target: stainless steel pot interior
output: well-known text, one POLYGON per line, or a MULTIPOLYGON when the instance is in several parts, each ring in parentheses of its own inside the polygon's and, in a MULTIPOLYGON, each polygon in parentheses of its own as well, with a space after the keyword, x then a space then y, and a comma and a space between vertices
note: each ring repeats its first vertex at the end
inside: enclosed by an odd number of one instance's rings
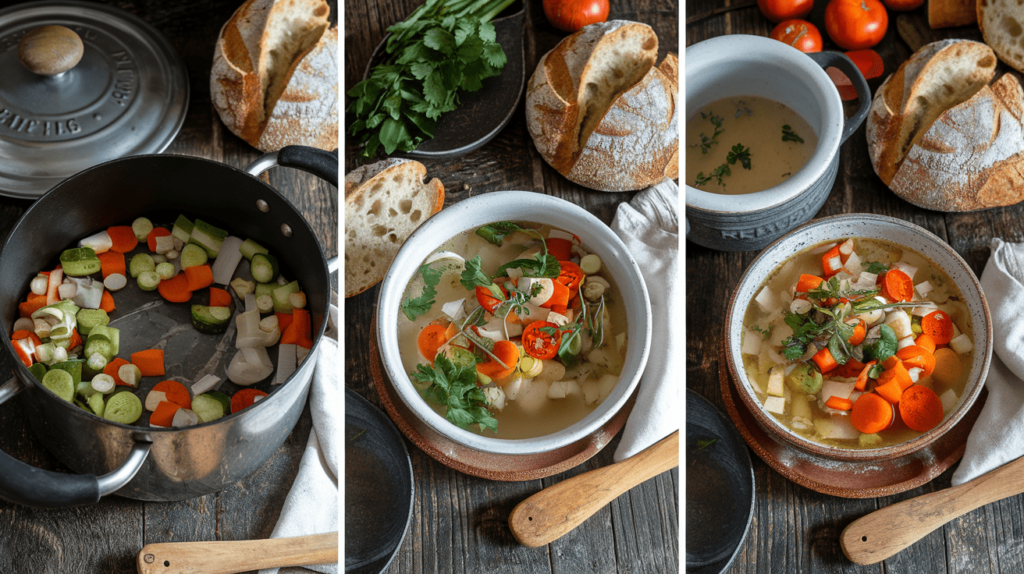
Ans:
MULTIPOLYGON (((30 208, 12 230, 0 258, 0 342, 12 357, 9 334, 30 280, 38 271, 53 268, 61 251, 87 235, 113 225, 127 224, 143 214, 158 224, 170 224, 179 213, 206 220, 244 238, 252 237, 277 255, 287 278, 298 280, 306 294, 314 326, 314 346, 309 358, 284 386, 272 387, 268 379, 254 386, 272 394, 249 409, 211 423, 185 429, 156 429, 145 426, 127 426, 103 420, 53 396, 16 360, 16 375, 25 387, 20 398, 36 435, 55 456, 76 472, 103 475, 118 468, 137 444, 151 444, 151 454, 136 476, 119 494, 147 500, 177 500, 214 492, 250 473, 273 453, 290 432, 303 408, 331 296, 327 265, 318 241, 304 218, 275 189, 240 170, 212 161, 180 156, 140 156, 107 162, 62 182, 30 208)), ((153 384, 168 377, 193 382, 200 371, 222 375, 234 351, 233 338, 200 334, 190 327, 190 304, 168 304, 160 298, 129 288, 114 296, 118 308, 112 315, 112 324, 122 329, 122 358, 135 351, 162 345, 167 353, 167 376, 146 379, 138 394, 142 399, 153 384)), ((197 293, 192 303, 205 303, 203 294, 197 293)), ((224 383, 229 394, 240 387, 224 383)))

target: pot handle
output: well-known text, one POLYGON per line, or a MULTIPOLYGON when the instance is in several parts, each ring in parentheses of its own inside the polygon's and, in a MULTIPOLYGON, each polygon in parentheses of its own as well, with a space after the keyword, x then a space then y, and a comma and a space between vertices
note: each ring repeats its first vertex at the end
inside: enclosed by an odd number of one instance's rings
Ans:
POLYGON ((308 172, 338 187, 339 158, 336 152, 329 152, 313 147, 292 145, 284 147, 278 151, 265 154, 248 165, 244 170, 251 175, 256 176, 275 166, 291 167, 308 172))
MULTIPOLYGON (((151 444, 138 442, 132 448, 127 458, 118 469, 101 476, 72 474, 42 470, 31 466, 0 450, 0 499, 26 506, 40 508, 58 508, 97 503, 101 497, 116 491, 128 483, 136 474, 149 455, 151 444)), ((24 385, 15 377, 0 386, 0 404, 24 390, 24 385)))
POLYGON ((857 66, 844 54, 839 52, 826 51, 805 54, 824 69, 835 67, 844 73, 851 81, 857 93, 860 106, 856 113, 846 120, 840 143, 845 142, 861 124, 868 114, 872 101, 870 90, 867 82, 857 66))

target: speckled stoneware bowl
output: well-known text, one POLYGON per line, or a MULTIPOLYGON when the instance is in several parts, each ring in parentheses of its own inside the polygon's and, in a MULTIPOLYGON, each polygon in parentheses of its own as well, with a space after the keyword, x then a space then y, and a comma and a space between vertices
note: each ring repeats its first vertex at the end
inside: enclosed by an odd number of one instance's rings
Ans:
POLYGON ((812 221, 780 239, 763 251, 745 272, 730 302, 725 327, 725 349, 726 363, 741 400, 768 433, 803 451, 832 460, 867 462, 889 460, 916 452, 928 446, 956 425, 970 409, 980 393, 989 368, 992 351, 992 325, 988 307, 978 279, 959 255, 941 239, 919 226, 894 218, 871 214, 847 214, 812 221), (871 449, 847 449, 815 443, 785 427, 763 409, 753 390, 745 372, 740 351, 743 316, 766 277, 797 252, 812 246, 849 237, 884 240, 913 249, 928 258, 945 272, 959 288, 971 317, 975 349, 966 386, 956 405, 939 426, 911 440, 896 445, 871 449))
MULTIPOLYGON (((601 430, 629 400, 643 372, 648 357, 651 334, 651 307, 646 287, 638 266, 622 242, 609 227, 585 210, 564 200, 533 192, 508 191, 483 194, 460 202, 431 217, 410 236, 393 261, 383 281, 378 301, 375 334, 385 374, 403 407, 433 432, 471 452, 489 454, 474 461, 475 467, 516 468, 515 457, 530 457, 575 446, 579 450, 592 449, 595 440, 603 447, 611 438, 601 430), (557 433, 536 438, 509 440, 484 436, 458 428, 433 410, 419 394, 404 369, 399 350, 397 329, 400 304, 408 283, 423 261, 443 243, 459 233, 501 220, 526 221, 555 226, 578 235, 585 248, 601 257, 604 266, 615 280, 625 307, 627 326, 628 348, 620 380, 603 402, 584 419, 557 433)), ((455 459, 454 452, 449 448, 448 456, 455 459)), ((524 460, 522 466, 530 466, 531 460, 524 460)))
POLYGON ((728 251, 759 250, 798 225, 811 219, 828 198, 837 174, 840 146, 860 125, 867 114, 871 101, 868 85, 857 68, 845 55, 835 52, 804 54, 784 43, 758 36, 726 35, 701 42, 686 49, 686 106, 688 120, 707 104, 727 97, 749 95, 764 97, 784 104, 796 112, 811 125, 818 137, 818 144, 806 165, 784 183, 759 192, 740 195, 726 195, 707 192, 687 185, 685 189, 689 240, 710 248, 728 251), (844 121, 844 108, 837 89, 823 69, 831 66, 838 68, 850 78, 857 90, 860 107, 850 119, 844 121))

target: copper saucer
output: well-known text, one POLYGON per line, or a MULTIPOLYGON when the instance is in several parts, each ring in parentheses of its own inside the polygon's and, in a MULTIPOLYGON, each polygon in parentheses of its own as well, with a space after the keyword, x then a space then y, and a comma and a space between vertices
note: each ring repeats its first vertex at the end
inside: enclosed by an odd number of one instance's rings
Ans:
MULTIPOLYGON (((611 441, 624 425, 635 403, 636 392, 603 427, 577 442, 550 452, 527 455, 506 455, 489 453, 471 449, 453 441, 435 431, 424 423, 402 403, 392 385, 385 374, 375 338, 371 336, 369 345, 371 361, 370 368, 375 387, 389 416, 404 435, 419 448, 444 465, 469 475, 500 481, 522 481, 539 479, 557 474, 581 464, 595 455, 611 441)), ((376 333, 374 317, 370 333, 376 333)))
POLYGON ((960 422, 932 444, 917 452, 890 460, 873 462, 848 462, 829 459, 801 451, 769 434, 756 420, 744 403, 733 398, 738 391, 728 372, 724 350, 719 351, 719 372, 721 391, 726 410, 747 444, 767 464, 789 480, 815 491, 834 496, 849 498, 873 498, 893 495, 913 489, 925 484, 943 473, 962 457, 968 436, 976 421, 987 397, 987 391, 983 392, 960 422))

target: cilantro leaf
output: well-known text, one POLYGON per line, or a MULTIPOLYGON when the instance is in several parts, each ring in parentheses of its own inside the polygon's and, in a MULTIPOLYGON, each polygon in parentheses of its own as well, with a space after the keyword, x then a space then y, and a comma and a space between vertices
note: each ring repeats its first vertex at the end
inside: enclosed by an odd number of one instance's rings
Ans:
POLYGON ((496 432, 498 422, 486 408, 488 402, 485 394, 477 385, 476 365, 457 366, 442 354, 435 358, 434 366, 419 364, 416 371, 409 376, 415 381, 428 386, 420 392, 426 400, 447 407, 445 416, 447 420, 464 429, 473 424, 478 424, 482 430, 486 428, 496 432))
POLYGON ((434 303, 434 299, 437 294, 435 287, 439 284, 443 271, 439 270, 431 269, 429 265, 422 265, 419 270, 424 282, 424 287, 419 297, 413 299, 407 298, 401 302, 400 307, 402 311, 410 321, 415 321, 416 319, 429 311, 434 303))
POLYGON ((492 283, 491 278, 481 270, 481 258, 478 254, 477 256, 465 262, 465 268, 461 275, 461 284, 468 290, 473 290, 477 287, 489 287, 492 283))

